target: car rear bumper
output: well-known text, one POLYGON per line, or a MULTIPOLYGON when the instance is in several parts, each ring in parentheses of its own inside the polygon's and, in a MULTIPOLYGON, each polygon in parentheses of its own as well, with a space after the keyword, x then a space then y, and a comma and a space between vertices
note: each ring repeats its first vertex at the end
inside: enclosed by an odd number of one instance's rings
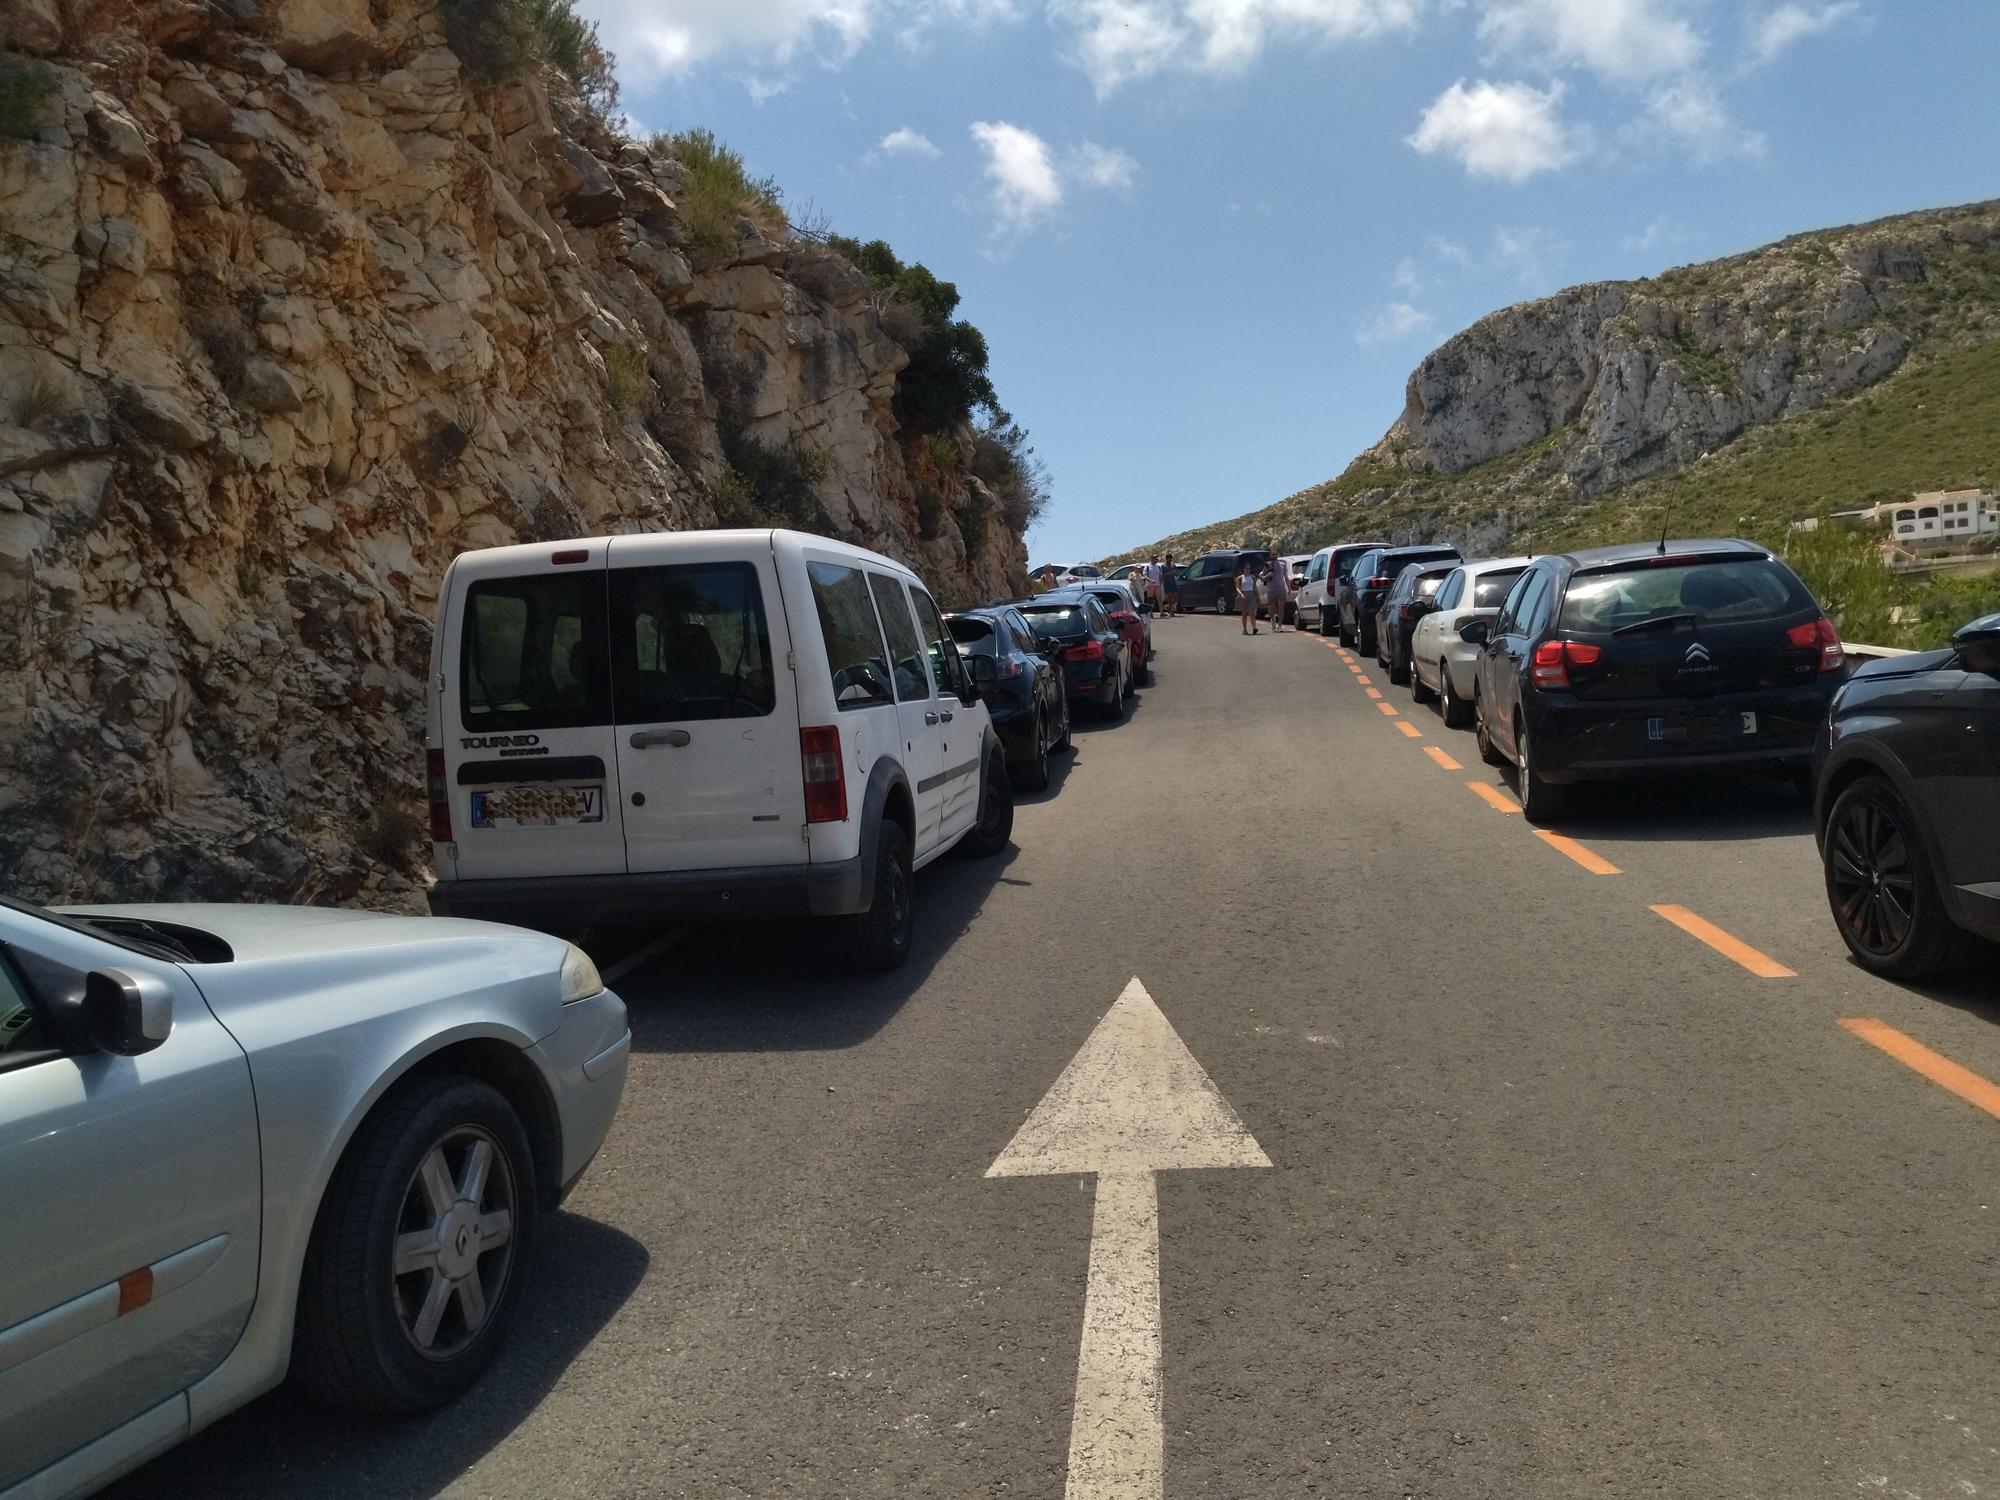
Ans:
POLYGON ((432 914, 507 922, 534 928, 577 928, 642 920, 707 920, 808 915, 843 915, 866 911, 872 902, 872 886, 861 856, 827 863, 609 875, 437 881, 428 892, 432 914))
POLYGON ((1573 700, 1544 701, 1529 720, 1535 770, 1544 779, 1555 783, 1610 777, 1734 768, 1809 769, 1831 690, 1805 689, 1724 696, 1708 701, 1590 703, 1573 700), (1755 731, 1744 731, 1744 715, 1755 715, 1755 731))
POLYGON ((1032 707, 1009 706, 1004 716, 997 713, 991 713, 992 726, 1010 761, 1033 759, 1040 751, 1036 734, 1037 721, 1032 707))

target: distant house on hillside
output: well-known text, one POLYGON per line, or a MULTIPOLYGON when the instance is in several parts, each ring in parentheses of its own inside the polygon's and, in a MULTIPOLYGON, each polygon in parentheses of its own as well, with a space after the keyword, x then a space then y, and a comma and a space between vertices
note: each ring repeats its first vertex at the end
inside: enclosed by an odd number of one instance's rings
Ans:
POLYGON ((1891 537, 1898 545, 1944 544, 1968 540, 1973 536, 2000 532, 2000 513, 1990 492, 1969 489, 1943 492, 1927 492, 1914 495, 1907 501, 1875 507, 1889 519, 1891 537))

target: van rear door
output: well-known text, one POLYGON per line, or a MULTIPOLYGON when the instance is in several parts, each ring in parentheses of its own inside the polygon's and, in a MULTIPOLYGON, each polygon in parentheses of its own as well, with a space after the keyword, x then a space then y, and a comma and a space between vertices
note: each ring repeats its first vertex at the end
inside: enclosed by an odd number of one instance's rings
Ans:
POLYGON ((458 879, 611 874, 625 872, 606 627, 606 545, 602 543, 522 546, 468 554, 454 566, 439 663, 444 681, 440 728, 458 879))
POLYGON ((807 857, 798 706, 785 613, 769 543, 746 546, 741 533, 624 535, 610 542, 610 650, 617 714, 616 747, 628 868, 634 873, 804 863, 807 857))

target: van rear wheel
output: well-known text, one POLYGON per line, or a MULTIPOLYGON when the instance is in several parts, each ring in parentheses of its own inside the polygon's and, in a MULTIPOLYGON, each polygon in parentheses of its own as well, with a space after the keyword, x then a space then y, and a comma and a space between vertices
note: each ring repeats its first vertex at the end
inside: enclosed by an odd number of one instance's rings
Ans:
POLYGON ((870 909, 835 919, 848 959, 856 968, 868 972, 888 972, 901 967, 909 955, 913 930, 911 854, 909 834, 900 822, 885 819, 878 834, 870 909))

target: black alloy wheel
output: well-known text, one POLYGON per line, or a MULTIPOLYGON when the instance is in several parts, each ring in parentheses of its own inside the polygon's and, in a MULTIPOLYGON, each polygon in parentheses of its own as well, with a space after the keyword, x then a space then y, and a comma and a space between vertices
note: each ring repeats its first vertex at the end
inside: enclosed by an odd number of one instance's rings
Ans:
POLYGON ((1473 709, 1475 741, 1483 761, 1492 766, 1503 766, 1507 763, 1505 757, 1501 755, 1493 739, 1485 708, 1483 697, 1475 684, 1473 709))
POLYGON ((989 757, 983 779, 979 820, 961 842, 960 852, 971 857, 990 857, 1005 848, 1011 836, 1014 818, 1014 802, 1011 784, 1005 772, 1004 757, 996 748, 989 757))
POLYGON ((1046 738, 1046 723, 1038 708, 1035 716, 1031 741, 1033 752, 1029 758, 1017 764, 1010 764, 1010 772, 1022 791, 1036 792, 1046 789, 1050 779, 1049 756, 1049 744, 1046 738))
POLYGON ((1439 675, 1438 696, 1442 720, 1447 727, 1464 728, 1471 716, 1471 705, 1456 695, 1448 661, 1440 660, 1438 665, 1439 675))
POLYGON ((1531 735, 1525 723, 1517 720, 1515 727, 1515 737, 1518 750, 1518 785, 1523 814, 1531 823, 1545 823, 1562 816, 1567 800, 1567 788, 1541 779, 1534 770, 1531 735))
POLYGON ((1898 980, 1920 979, 1964 965, 1976 951, 1976 942, 1952 923, 1908 808, 1888 782, 1871 775, 1843 789, 1829 814, 1823 859, 1828 900, 1838 930, 1857 961, 1877 975, 1898 980))

